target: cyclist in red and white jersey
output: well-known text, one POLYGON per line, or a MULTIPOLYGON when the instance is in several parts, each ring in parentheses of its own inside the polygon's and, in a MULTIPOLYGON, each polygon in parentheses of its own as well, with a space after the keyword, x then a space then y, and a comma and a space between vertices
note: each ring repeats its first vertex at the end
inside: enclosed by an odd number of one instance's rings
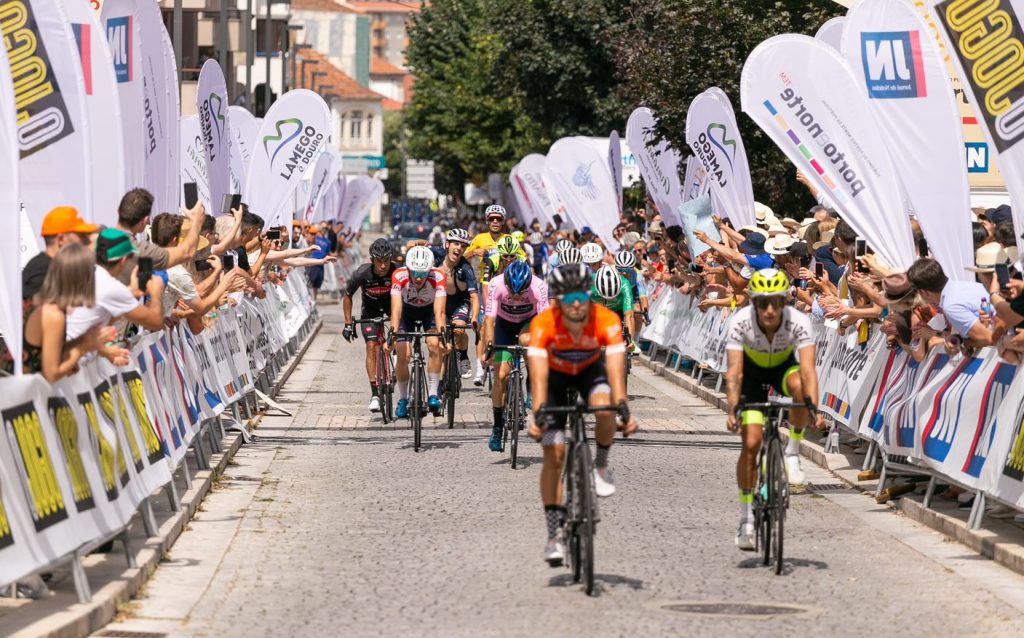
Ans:
MULTIPOLYGON (((445 327, 446 285, 445 277, 441 270, 433 267, 434 259, 433 253, 425 246, 416 246, 409 249, 405 260, 406 266, 395 271, 392 277, 391 296, 391 332, 411 332, 418 323, 424 331, 441 331, 445 327)), ((397 337, 396 383, 399 399, 395 412, 396 417, 405 418, 408 414, 410 337, 397 337)), ((437 393, 439 385, 442 358, 441 345, 437 337, 426 337, 426 343, 429 354, 427 365, 428 391, 428 406, 435 414, 439 413, 441 406, 437 393)))

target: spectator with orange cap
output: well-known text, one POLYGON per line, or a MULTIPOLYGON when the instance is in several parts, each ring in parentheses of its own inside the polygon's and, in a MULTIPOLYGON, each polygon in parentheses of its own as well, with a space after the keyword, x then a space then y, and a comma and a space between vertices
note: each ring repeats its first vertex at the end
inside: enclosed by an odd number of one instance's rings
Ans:
POLYGON ((99 226, 87 223, 72 206, 56 207, 46 215, 43 221, 41 232, 44 242, 44 250, 29 260, 22 272, 22 300, 30 300, 40 291, 53 258, 62 247, 69 244, 90 245, 91 235, 99 230, 99 226))

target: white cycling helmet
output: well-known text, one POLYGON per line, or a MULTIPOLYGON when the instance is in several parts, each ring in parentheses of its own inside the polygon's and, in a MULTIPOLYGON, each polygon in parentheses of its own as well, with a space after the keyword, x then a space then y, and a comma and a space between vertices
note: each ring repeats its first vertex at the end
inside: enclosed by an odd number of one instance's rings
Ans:
POLYGON ((592 242, 587 242, 580 248, 583 258, 583 263, 588 264, 593 264, 602 261, 604 254, 604 249, 599 245, 592 242))
POLYGON ((603 265, 597 272, 595 276, 595 284, 598 295, 607 300, 615 299, 620 294, 622 286, 622 279, 618 272, 610 265, 603 265))
POLYGON ((415 246, 410 248, 406 255, 405 262, 407 267, 410 272, 414 272, 421 273, 429 271, 433 266, 434 262, 433 252, 425 246, 415 246))
POLYGON ((461 228, 455 228, 448 231, 445 239, 449 242, 453 242, 467 244, 471 244, 470 239, 467 231, 461 228))
POLYGON ((574 248, 574 245, 572 241, 562 238, 564 239, 560 239, 556 242, 555 251, 557 253, 561 253, 570 248, 574 248))
POLYGON ((625 269, 630 269, 635 267, 636 263, 636 256, 631 250, 625 249, 616 254, 615 261, 617 267, 625 269))
POLYGON ((544 242, 544 236, 539 232, 533 232, 529 237, 529 243, 534 244, 540 244, 544 242))
POLYGON ((503 219, 507 216, 506 210, 503 206, 495 204, 488 206, 485 210, 485 219, 488 219, 492 216, 499 216, 503 219))
POLYGON ((564 250, 559 253, 559 258, 560 264, 583 264, 583 257, 579 248, 571 247, 564 250))

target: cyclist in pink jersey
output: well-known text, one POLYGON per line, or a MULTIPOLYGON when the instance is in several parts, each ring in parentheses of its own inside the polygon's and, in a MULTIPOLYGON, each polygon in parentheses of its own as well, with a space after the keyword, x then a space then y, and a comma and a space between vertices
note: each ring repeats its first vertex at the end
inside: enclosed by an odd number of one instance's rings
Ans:
MULTIPOLYGON (((534 277, 532 271, 526 262, 515 260, 507 266, 502 277, 492 280, 489 285, 485 309, 484 337, 496 345, 529 345, 529 327, 531 319, 548 307, 548 285, 539 277, 534 277)), ((498 365, 496 378, 492 390, 492 402, 494 423, 489 443, 490 450, 500 452, 503 427, 505 391, 512 366, 512 355, 507 352, 496 352, 493 357, 498 365)))

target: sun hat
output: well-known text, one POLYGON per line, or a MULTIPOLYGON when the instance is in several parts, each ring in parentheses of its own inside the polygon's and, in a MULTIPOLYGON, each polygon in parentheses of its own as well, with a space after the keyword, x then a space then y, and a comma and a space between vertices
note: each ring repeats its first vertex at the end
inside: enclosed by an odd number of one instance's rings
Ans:
POLYGON ((739 250, 743 253, 749 255, 765 254, 765 243, 766 239, 764 235, 759 232, 751 232, 739 246, 739 250))
POLYGON ((915 289, 906 273, 895 273, 884 278, 882 282, 885 298, 891 302, 896 302, 915 292, 915 289))
POLYGON ((998 242, 990 242, 978 248, 975 254, 976 265, 972 267, 966 267, 965 270, 977 273, 994 273, 996 264, 1007 264, 1011 262, 1004 248, 998 242))
POLYGON ((790 254, 790 249, 796 242, 794 238, 788 235, 778 235, 769 238, 764 245, 765 251, 772 255, 786 255, 790 254))
MULTIPOLYGON (((184 241, 187 235, 192 223, 189 218, 185 218, 180 229, 178 238, 180 242, 184 241)), ((197 251, 203 250, 209 247, 210 243, 205 236, 200 235, 196 250, 197 251)))
POLYGON ((816 250, 822 247, 830 245, 834 234, 834 229, 832 229, 821 233, 819 241, 814 243, 812 248, 816 250))

